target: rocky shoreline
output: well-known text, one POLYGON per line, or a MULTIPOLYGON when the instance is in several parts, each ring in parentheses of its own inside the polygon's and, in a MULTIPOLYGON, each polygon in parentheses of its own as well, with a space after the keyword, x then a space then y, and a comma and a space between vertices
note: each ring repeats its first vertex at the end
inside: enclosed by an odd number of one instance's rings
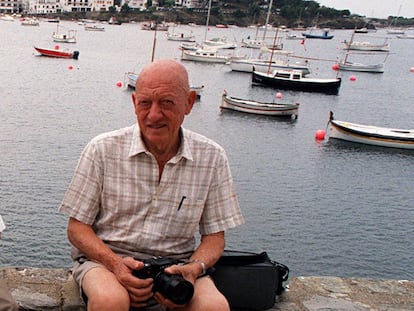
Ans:
MULTIPOLYGON (((298 311, 336 310, 359 311, 377 310, 402 311, 414 310, 414 281, 358 278, 344 278, 329 276, 309 277, 293 277, 288 281, 287 288, 283 294, 277 297, 275 305, 269 310, 298 311)), ((4 279, 9 287, 12 295, 19 305, 19 310, 32 311, 36 310, 71 311, 82 311, 86 310, 80 298, 78 289, 72 278, 71 269, 24 268, 20 267, 1 267, 0 272, 0 277, 4 279)))

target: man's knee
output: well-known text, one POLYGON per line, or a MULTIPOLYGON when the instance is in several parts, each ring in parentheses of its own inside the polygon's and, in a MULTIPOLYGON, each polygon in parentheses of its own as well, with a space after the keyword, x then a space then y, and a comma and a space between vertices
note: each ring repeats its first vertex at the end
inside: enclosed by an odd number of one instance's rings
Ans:
POLYGON ((116 279, 111 272, 104 269, 96 268, 87 272, 84 277, 82 283, 82 287, 87 298, 88 311, 96 310, 97 311, 112 311, 116 310, 118 311, 129 310, 130 302, 129 295, 127 291, 116 279))

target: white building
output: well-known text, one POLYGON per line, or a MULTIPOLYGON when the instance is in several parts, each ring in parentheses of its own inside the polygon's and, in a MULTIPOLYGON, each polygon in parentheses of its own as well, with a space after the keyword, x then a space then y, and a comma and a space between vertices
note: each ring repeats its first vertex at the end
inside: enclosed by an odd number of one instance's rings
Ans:
POLYGON ((129 7, 133 9, 137 9, 143 11, 146 9, 147 9, 147 0, 124 0, 122 4, 127 3, 129 7))
POLYGON ((21 0, 0 0, 0 13, 8 13, 6 14, 15 13, 20 13, 23 5, 21 0))

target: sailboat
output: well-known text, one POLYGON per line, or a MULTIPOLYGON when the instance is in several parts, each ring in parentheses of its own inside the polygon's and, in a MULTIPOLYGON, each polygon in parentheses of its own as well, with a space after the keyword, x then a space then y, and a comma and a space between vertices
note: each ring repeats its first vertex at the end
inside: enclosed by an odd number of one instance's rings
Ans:
MULTIPOLYGON (((266 46, 265 40, 266 38, 266 34, 268 29, 269 21, 270 16, 273 3, 273 0, 270 0, 264 29, 263 33, 263 37, 261 40, 257 39, 258 31, 259 27, 256 28, 256 32, 255 39, 250 39, 249 37, 246 39, 242 39, 242 44, 241 42, 242 47, 259 49, 265 46, 266 46)), ((274 44, 273 49, 282 50, 283 48, 283 44, 279 42, 274 44)))
POLYGON ((395 21, 399 18, 401 9, 402 6, 400 5, 397 15, 391 22, 388 29, 387 30, 387 34, 392 34, 401 35, 405 34, 405 30, 401 28, 392 26, 395 21))
MULTIPOLYGON (((348 60, 349 54, 350 56, 350 51, 354 45, 355 41, 353 41, 354 35, 354 31, 351 36, 350 42, 345 42, 347 49, 344 60, 338 63, 338 69, 340 70, 351 71, 362 72, 379 73, 383 73, 384 71, 384 64, 386 59, 388 55, 388 53, 383 63, 369 64, 365 64, 357 62, 352 62, 348 60)), ((370 56, 373 53, 369 53, 370 56)))

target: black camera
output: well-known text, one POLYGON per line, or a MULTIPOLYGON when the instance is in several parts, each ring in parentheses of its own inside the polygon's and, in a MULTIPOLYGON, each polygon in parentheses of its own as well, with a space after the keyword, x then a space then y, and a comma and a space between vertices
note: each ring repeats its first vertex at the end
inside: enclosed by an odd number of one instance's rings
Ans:
POLYGON ((169 299, 177 305, 183 305, 187 303, 192 299, 194 292, 194 288, 192 283, 186 280, 180 275, 173 275, 164 273, 164 269, 175 264, 181 263, 182 261, 169 258, 153 258, 142 260, 145 266, 138 270, 134 270, 132 274, 137 277, 143 279, 150 278, 154 278, 153 288, 153 292, 160 292, 164 297, 169 299))

